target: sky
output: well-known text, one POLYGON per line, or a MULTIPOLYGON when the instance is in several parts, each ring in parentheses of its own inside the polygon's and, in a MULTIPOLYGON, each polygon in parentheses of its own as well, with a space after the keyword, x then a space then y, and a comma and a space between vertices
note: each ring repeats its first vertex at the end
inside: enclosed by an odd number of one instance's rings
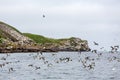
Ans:
POLYGON ((91 48, 91 46, 95 48, 93 45, 93 41, 94 41, 98 42, 100 46, 98 47, 106 46, 104 47, 108 47, 112 45, 120 45, 120 0, 0 0, 0 21, 6 22, 7 23, 13 26, 22 32, 32 33, 41 35, 52 38, 61 38, 78 37, 82 39, 88 40, 90 46, 91 48), (45 15, 45 18, 43 18, 43 15, 45 15))

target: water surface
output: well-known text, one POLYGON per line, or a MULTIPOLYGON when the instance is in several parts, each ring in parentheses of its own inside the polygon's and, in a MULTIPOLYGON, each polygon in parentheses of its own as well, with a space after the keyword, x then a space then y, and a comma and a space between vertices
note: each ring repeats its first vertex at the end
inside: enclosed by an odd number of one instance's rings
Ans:
POLYGON ((37 53, 21 53, 7 54, 9 55, 4 54, 0 54, 0 65, 5 64, 4 66, 0 67, 0 80, 58 80, 56 79, 63 80, 120 80, 120 53, 99 52, 100 53, 82 52, 83 53, 75 52, 60 52, 56 53, 43 53, 42 55, 37 53), (92 68, 91 68, 87 66, 92 65, 92 68), (87 56, 89 59, 85 60, 87 56), (10 68, 13 68, 13 70, 10 70, 10 68), (84 62, 86 61, 86 63, 81 63, 84 62), (93 66, 92 63, 95 63, 93 66), (6 60, 4 59, 5 57, 6 59, 6 60), (102 53, 101 55, 99 54, 102 53), (85 66, 83 65, 85 64, 85 66))

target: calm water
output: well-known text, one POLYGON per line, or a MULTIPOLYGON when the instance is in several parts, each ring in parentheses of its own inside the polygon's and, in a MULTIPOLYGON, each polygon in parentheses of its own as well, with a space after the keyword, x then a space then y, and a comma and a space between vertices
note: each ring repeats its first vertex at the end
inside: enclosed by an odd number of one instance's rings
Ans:
POLYGON ((120 52, 116 53, 100 52, 96 54, 97 53, 86 52, 82 52, 81 54, 77 52, 60 52, 56 53, 44 53, 41 55, 42 54, 32 53, 19 53, 9 54, 8 56, 5 54, 0 54, 0 65, 5 64, 5 65, 0 67, 0 80, 58 80, 56 79, 63 80, 120 80, 120 52), (89 65, 92 65, 92 67, 89 67, 89 65), (98 54, 103 53, 100 55, 98 54), (12 68, 13 70, 10 69, 12 68), (5 59, 6 57, 6 61, 5 59), (94 62, 94 66, 93 64, 94 62))

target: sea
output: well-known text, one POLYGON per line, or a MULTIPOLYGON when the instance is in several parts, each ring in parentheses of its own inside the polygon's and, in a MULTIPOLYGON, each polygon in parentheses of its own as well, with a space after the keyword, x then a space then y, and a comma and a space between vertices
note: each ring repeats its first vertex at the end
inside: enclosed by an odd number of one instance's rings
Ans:
POLYGON ((0 80, 120 80, 120 52, 116 52, 112 53, 113 52, 108 52, 102 51, 104 52, 91 53, 93 52, 48 52, 40 53, 42 52, 30 53, 6 53, 0 54, 0 80))

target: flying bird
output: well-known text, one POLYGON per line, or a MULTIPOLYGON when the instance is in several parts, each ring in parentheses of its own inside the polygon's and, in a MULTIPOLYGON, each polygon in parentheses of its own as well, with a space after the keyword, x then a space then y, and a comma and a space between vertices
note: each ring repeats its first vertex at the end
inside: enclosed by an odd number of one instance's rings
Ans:
POLYGON ((105 48, 103 47, 99 48, 101 49, 105 48))
POLYGON ((93 42, 95 46, 96 44, 98 47, 99 44, 95 42, 93 42))
POLYGON ((43 18, 45 18, 45 15, 43 13, 43 18))
POLYGON ((113 50, 116 49, 112 46, 110 46, 112 51, 113 50))

